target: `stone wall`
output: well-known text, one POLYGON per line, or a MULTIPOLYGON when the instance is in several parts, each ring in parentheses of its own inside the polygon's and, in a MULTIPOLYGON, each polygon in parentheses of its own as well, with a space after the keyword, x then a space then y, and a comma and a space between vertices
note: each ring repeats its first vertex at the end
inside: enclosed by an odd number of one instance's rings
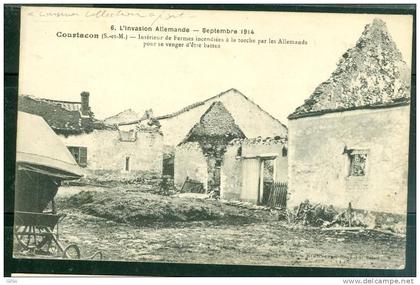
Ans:
POLYGON ((242 187, 242 160, 237 157, 237 153, 240 146, 239 144, 234 144, 227 147, 223 160, 221 170, 221 192, 220 194, 222 199, 231 200, 240 200, 241 191, 242 187))
POLYGON ((200 146, 197 142, 189 142, 178 146, 175 148, 174 169, 174 183, 176 188, 180 189, 185 181, 186 177, 203 183, 204 188, 207 190, 208 173, 207 168, 207 162, 205 157, 200 146))
POLYGON ((145 173, 161 175, 162 171, 163 157, 163 135, 157 131, 138 131, 137 138, 134 142, 121 142, 118 130, 95 130, 91 133, 65 137, 60 135, 60 137, 66 146, 76 146, 87 147, 87 161, 86 174, 91 175, 100 175, 105 173, 108 175, 115 175, 115 177, 124 177, 122 178, 136 177, 145 173), (129 157, 129 171, 125 171, 126 157, 129 157))
POLYGON ((346 207, 351 201, 353 208, 382 212, 401 213, 406 213, 408 162, 409 122, 409 106, 381 109, 359 110, 332 113, 314 117, 307 117, 289 121, 289 189, 291 193, 289 205, 296 205, 307 198, 312 202, 319 202, 333 205, 337 207, 346 207), (349 176, 350 160, 348 150, 367 150, 366 176, 349 176))

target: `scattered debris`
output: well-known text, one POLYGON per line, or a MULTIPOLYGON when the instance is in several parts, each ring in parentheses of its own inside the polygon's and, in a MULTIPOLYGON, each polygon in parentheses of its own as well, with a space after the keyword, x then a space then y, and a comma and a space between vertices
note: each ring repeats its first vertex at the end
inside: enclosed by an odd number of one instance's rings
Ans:
POLYGON ((325 230, 334 231, 347 231, 360 232, 367 229, 398 234, 405 234, 406 227, 405 222, 402 216, 383 213, 374 213, 367 211, 354 210, 350 202, 347 209, 339 212, 331 205, 315 204, 310 203, 309 200, 306 200, 297 207, 295 207, 294 211, 285 210, 279 215, 279 219, 286 220, 290 224, 316 227, 320 227, 325 230))
MULTIPOLYGON (((156 211, 166 203, 176 204, 181 198, 168 196, 160 196, 148 193, 127 192, 118 187, 111 189, 104 189, 92 195, 93 203, 80 207, 66 208, 61 212, 67 215, 60 225, 60 239, 67 243, 78 243, 86 252, 93 253, 98 250, 103 252, 105 260, 115 261, 176 262, 215 263, 238 264, 281 265, 320 266, 331 267, 349 264, 356 268, 372 267, 377 268, 399 268, 405 259, 405 237, 383 232, 367 230, 362 232, 341 230, 324 230, 320 227, 308 227, 298 224, 291 224, 277 220, 277 213, 287 213, 276 209, 271 210, 266 207, 255 206, 250 203, 238 202, 243 207, 230 205, 221 200, 182 198, 196 207, 203 205, 213 205, 212 209, 219 210, 225 214, 217 220, 171 221, 167 223, 152 223, 139 226, 130 222, 118 223, 86 213, 84 209, 92 205, 96 208, 100 198, 109 199, 113 203, 128 204, 127 212, 158 198, 163 203, 153 207, 156 211)), ((66 194, 57 201, 57 207, 64 207, 63 203, 70 197, 60 188, 57 195, 66 194)), ((78 189, 87 190, 91 190, 90 186, 78 189)), ((123 214, 122 210, 116 210, 116 214, 123 214)), ((110 202, 104 201, 105 207, 110 202)))
POLYGON ((203 183, 200 182, 195 180, 191 179, 187 176, 181 188, 181 193, 187 193, 185 192, 192 193, 205 193, 205 189, 204 188, 203 183))
POLYGON ((306 226, 314 226, 318 227, 320 226, 324 226, 331 223, 337 215, 339 213, 331 206, 327 206, 319 204, 312 205, 309 200, 305 200, 295 209, 295 213, 291 213, 292 216, 290 220, 294 223, 298 223, 302 224, 306 226))

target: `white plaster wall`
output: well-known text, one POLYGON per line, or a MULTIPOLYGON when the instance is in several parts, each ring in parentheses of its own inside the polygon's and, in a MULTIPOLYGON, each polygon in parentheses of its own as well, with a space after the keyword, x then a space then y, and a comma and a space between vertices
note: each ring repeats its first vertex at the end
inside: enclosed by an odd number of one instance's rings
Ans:
POLYGON ((208 173, 207 168, 207 163, 206 158, 203 154, 200 145, 196 142, 189 142, 175 148, 174 167, 174 183, 177 188, 181 188, 187 176, 191 179, 198 181, 203 183, 204 188, 207 190, 208 173))
POLYGON ((87 147, 87 169, 92 170, 105 170, 116 171, 124 173, 125 161, 126 156, 130 157, 130 172, 143 171, 153 172, 159 174, 162 172, 163 146, 163 136, 157 132, 150 133, 148 132, 139 132, 135 142, 120 142, 118 131, 112 130, 95 130, 91 133, 65 137, 60 135, 60 137, 66 146, 82 146, 87 147))
POLYGON ((221 169, 221 192, 220 194, 222 199, 231 200, 239 200, 241 192, 242 186, 242 159, 237 157, 237 152, 240 145, 235 145, 231 146, 228 146, 224 155, 222 164, 221 169))
POLYGON ((270 140, 257 142, 254 140, 244 140, 240 143, 236 143, 228 146, 224 155, 221 171, 221 198, 226 199, 241 200, 253 202, 257 202, 258 196, 258 185, 260 170, 260 156, 271 155, 275 156, 276 169, 275 182, 287 182, 288 172, 287 165, 288 161, 287 157, 282 157, 283 142, 270 140), (242 144, 242 158, 237 158, 238 149, 242 144))
POLYGON ((408 151, 409 135, 409 106, 382 109, 366 110, 358 110, 327 114, 320 116, 289 120, 289 169, 288 173, 290 197, 289 206, 296 205, 306 199, 315 202, 320 202, 346 208, 351 201, 353 208, 394 213, 405 213, 407 200, 408 151), (348 148, 369 150, 367 165, 368 171, 366 177, 348 177, 349 162, 348 155, 343 153, 345 145, 348 148))

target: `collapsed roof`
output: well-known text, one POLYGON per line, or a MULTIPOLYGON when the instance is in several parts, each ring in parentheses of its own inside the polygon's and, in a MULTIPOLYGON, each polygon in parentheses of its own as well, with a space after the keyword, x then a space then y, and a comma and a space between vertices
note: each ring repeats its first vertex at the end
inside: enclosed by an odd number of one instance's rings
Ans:
POLYGON ((80 108, 80 102, 54 101, 56 100, 45 99, 27 95, 19 95, 18 102, 18 110, 24 112, 42 117, 53 130, 58 134, 79 134, 92 131, 94 129, 103 129, 104 127, 103 123, 95 119, 93 114, 90 110, 88 116, 82 116, 80 108))
POLYGON ((410 97, 410 73, 406 63, 402 60, 402 56, 395 43, 392 39, 387 29, 385 22, 379 19, 375 19, 372 23, 366 26, 364 31, 354 47, 346 51, 338 62, 337 67, 328 80, 320 84, 305 103, 296 109, 288 118, 292 119, 331 112, 357 109, 367 107, 383 107, 404 104, 408 104, 410 97))
POLYGON ((144 112, 142 114, 131 109, 127 109, 117 114, 107 118, 103 120, 106 125, 111 125, 128 124, 144 120, 148 118, 149 114, 152 114, 152 110, 148 110, 144 112))
POLYGON ((237 124, 236 124, 234 119, 228 110, 224 107, 223 102, 217 101, 213 103, 201 117, 199 122, 195 124, 186 137, 182 143, 189 142, 196 142, 205 143, 214 140, 229 142, 233 139, 238 138, 245 138, 244 134, 237 124))

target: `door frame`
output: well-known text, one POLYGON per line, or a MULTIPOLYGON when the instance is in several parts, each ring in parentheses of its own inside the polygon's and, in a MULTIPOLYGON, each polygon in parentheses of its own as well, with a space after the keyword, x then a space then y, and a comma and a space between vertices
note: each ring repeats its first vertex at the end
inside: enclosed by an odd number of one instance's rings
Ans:
POLYGON ((264 161, 271 160, 273 160, 273 182, 276 181, 276 165, 278 154, 272 155, 274 154, 267 154, 265 155, 261 155, 257 158, 259 158, 259 174, 258 189, 257 194, 258 192, 257 203, 259 206, 262 202, 264 186, 264 161))

